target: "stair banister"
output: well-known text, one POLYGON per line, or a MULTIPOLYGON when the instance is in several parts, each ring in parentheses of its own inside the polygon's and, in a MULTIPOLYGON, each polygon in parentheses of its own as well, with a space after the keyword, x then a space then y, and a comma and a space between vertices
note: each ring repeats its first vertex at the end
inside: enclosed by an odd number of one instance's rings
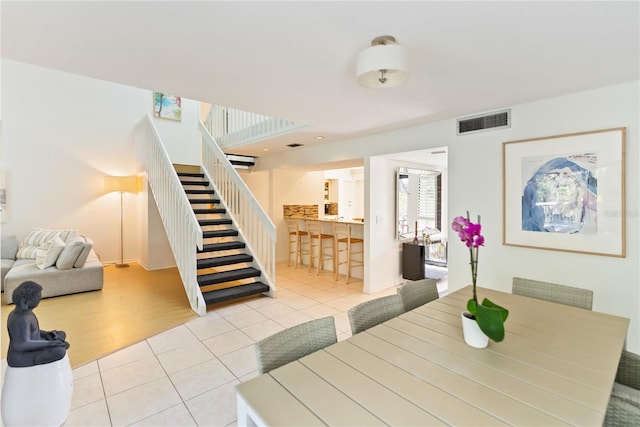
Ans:
POLYGON ((228 160, 225 154, 208 131, 204 124, 200 122, 199 127, 202 138, 202 167, 226 208, 229 215, 233 220, 250 250, 254 255, 267 283, 272 290, 270 294, 274 297, 275 259, 275 245, 277 237, 276 228, 261 206, 238 173, 228 160))
POLYGON ((182 186, 151 117, 148 113, 145 119, 146 129, 144 143, 143 163, 147 170, 149 185, 156 200, 160 215, 164 225, 192 310, 201 316, 206 314, 206 305, 197 280, 197 249, 203 250, 203 233, 182 186))

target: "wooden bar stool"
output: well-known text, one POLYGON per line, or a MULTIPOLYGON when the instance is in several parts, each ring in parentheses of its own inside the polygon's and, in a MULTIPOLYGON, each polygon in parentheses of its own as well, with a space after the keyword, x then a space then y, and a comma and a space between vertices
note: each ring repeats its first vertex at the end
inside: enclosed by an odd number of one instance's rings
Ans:
POLYGON ((328 260, 332 260, 334 269, 335 271, 335 250, 334 235, 322 233, 321 227, 322 223, 319 221, 306 220, 306 225, 307 231, 309 234, 309 273, 313 266, 313 260, 318 258, 318 263, 316 271, 316 275, 319 275, 320 270, 324 268, 324 262, 328 260), (329 246, 325 245, 325 241, 329 243, 329 246), (326 252, 331 249, 331 252, 326 252))
POLYGON ((334 237, 335 241, 334 245, 335 247, 335 280, 339 279, 340 270, 340 265, 346 265, 346 279, 345 284, 348 283, 351 269, 360 266, 364 267, 364 240, 361 238, 354 238, 351 234, 351 224, 345 223, 333 223, 334 237), (345 252, 344 260, 341 261, 341 254, 345 252), (361 256, 353 258, 358 254, 361 256))
POLYGON ((302 255, 309 255, 309 245, 308 232, 300 229, 300 223, 298 219, 285 218, 288 227, 289 243, 289 247, 288 266, 291 267, 291 255, 295 253, 295 267, 297 270, 298 263, 302 264, 302 255))

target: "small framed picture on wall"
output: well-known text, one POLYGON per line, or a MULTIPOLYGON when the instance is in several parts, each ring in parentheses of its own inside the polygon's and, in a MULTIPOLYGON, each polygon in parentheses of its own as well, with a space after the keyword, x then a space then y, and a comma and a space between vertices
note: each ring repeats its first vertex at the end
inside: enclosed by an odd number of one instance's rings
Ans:
POLYGON ((177 121, 181 121, 181 97, 172 95, 165 94, 160 92, 153 92, 154 108, 154 117, 159 118, 177 121))

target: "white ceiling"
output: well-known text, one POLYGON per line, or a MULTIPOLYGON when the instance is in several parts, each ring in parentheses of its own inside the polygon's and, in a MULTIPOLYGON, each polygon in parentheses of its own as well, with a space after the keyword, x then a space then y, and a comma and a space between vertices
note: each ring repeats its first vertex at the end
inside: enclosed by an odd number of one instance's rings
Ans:
POLYGON ((269 147, 274 154, 287 149, 286 143, 297 142, 308 146, 433 121, 479 113, 530 101, 640 79, 640 16, 639 1, 495 1, 375 1, 284 1, 280 2, 212 1, 115 1, 111 2, 89 1, 1 1, 1 53, 3 57, 83 75, 292 120, 307 126, 297 133, 241 150, 237 154, 263 155, 262 148, 269 147), (355 57, 376 35, 391 34, 410 51, 411 77, 405 85, 387 89, 366 89, 355 81, 355 57), (326 135, 324 142, 313 139, 315 135, 326 135))

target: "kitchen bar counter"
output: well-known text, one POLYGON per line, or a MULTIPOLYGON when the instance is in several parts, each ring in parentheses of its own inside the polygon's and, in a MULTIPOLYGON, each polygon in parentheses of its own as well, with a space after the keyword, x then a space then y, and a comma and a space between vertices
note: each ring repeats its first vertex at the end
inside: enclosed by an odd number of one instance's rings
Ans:
MULTIPOLYGON (((350 225, 352 237, 362 239, 364 239, 364 222, 349 220, 338 220, 332 217, 312 218, 297 216, 289 216, 284 219, 293 219, 299 221, 299 229, 306 232, 307 228, 306 221, 317 221, 321 223, 321 231, 323 234, 334 235, 334 224, 346 224, 350 225)), ((334 271, 335 267, 333 260, 329 259, 323 263, 323 269, 331 271, 334 271)), ((362 278, 361 268, 356 268, 352 270, 352 277, 363 279, 362 278)), ((309 266, 309 259, 308 254, 305 254, 302 258, 302 264, 309 266)), ((335 246, 332 251, 331 248, 327 247, 328 253, 334 256, 335 246)), ((346 265, 340 268, 341 275, 346 273, 346 265)), ((347 253, 343 251, 341 258, 344 261, 345 254, 347 253)), ((326 242, 324 245, 329 246, 326 242)), ((331 245, 333 247, 333 239, 331 245)))
POLYGON ((297 219, 303 221, 319 221, 331 223, 342 223, 358 225, 364 225, 364 221, 346 220, 339 220, 331 216, 327 217, 315 218, 310 218, 295 216, 286 217, 284 218, 297 219))
POLYGON ((347 220, 338 220, 334 218, 330 217, 314 218, 309 218, 294 216, 286 217, 284 218, 288 219, 295 219, 300 221, 300 230, 306 230, 306 221, 318 221, 322 223, 322 232, 328 234, 333 234, 333 223, 339 223, 348 224, 352 226, 351 231, 353 237, 364 238, 364 222, 359 221, 347 220))

